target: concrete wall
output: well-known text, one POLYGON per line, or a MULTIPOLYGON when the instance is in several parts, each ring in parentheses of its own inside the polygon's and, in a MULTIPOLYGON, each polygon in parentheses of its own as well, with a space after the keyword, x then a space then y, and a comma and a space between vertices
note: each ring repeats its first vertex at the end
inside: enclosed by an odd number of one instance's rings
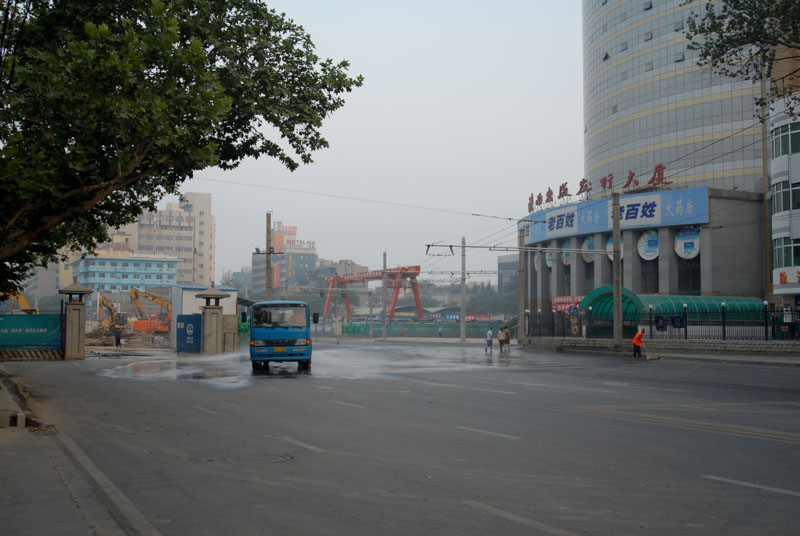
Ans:
POLYGON ((701 274, 701 290, 703 295, 732 295, 763 296, 764 256, 762 198, 761 194, 720 190, 709 190, 709 225, 701 230, 700 242, 701 274))

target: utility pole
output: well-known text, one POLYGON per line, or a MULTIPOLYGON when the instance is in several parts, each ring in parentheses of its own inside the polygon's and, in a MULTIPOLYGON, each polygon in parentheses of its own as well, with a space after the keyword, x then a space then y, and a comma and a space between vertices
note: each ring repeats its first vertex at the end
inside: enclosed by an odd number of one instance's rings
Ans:
POLYGON ((768 300, 773 291, 770 267, 771 235, 771 218, 769 194, 770 188, 767 127, 766 81, 763 75, 761 78, 761 132, 762 138, 761 142, 762 156, 763 192, 763 203, 762 207, 763 217, 763 225, 764 257, 763 256, 764 270, 764 277, 763 281, 764 293, 764 299, 768 300))
POLYGON ((383 308, 382 331, 383 338, 385 341, 387 334, 387 268, 387 255, 385 251, 383 254, 383 275, 382 279, 383 287, 383 308))
POLYGON ((265 300, 269 302, 272 298, 272 248, 271 225, 271 212, 266 212, 266 242, 265 269, 266 273, 265 278, 265 300))
MULTIPOLYGON (((525 308, 524 263, 525 256, 524 245, 524 228, 519 228, 519 235, 518 286, 518 307, 517 334, 518 344, 521 344, 526 334, 525 331, 526 324, 525 317, 525 308)), ((503 277, 501 273, 499 277, 503 277)), ((511 341, 506 342, 510 344, 511 341)))
POLYGON ((466 336, 466 244, 465 237, 462 237, 462 262, 461 285, 461 299, 460 328, 460 339, 462 343, 465 342, 466 336))
POLYGON ((621 255, 620 208, 620 197, 618 192, 612 193, 612 200, 613 242, 613 307, 614 315, 613 319, 614 347, 616 351, 622 351, 622 288, 621 255))

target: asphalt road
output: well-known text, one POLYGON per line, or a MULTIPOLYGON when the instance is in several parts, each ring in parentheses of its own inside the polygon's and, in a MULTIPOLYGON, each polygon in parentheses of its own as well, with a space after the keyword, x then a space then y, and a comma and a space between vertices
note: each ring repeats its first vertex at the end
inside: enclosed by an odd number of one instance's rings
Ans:
POLYGON ((635 361, 611 356, 522 353, 485 356, 482 348, 365 343, 316 344, 312 375, 296 375, 294 363, 274 368, 271 374, 253 374, 246 356, 152 360, 88 360, 83 362, 7 363, 2 366, 29 390, 32 410, 45 426, 36 432, 37 445, 48 449, 49 466, 35 468, 50 496, 67 495, 79 515, 50 510, 34 496, 14 497, 14 511, 3 514, 16 535, 27 527, 52 528, 52 534, 152 534, 407 535, 411 534, 674 535, 800 534, 800 369, 676 361, 635 361))

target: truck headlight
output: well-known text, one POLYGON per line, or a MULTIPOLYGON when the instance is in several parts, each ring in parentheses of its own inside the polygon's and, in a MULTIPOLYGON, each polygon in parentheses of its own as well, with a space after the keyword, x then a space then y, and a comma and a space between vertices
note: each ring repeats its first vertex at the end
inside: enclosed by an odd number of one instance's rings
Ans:
POLYGON ((310 344, 310 339, 297 339, 295 342, 295 346, 305 346, 310 344))
POLYGON ((255 346, 259 347, 266 346, 268 341, 260 340, 253 340, 255 341, 251 341, 251 346, 255 346))

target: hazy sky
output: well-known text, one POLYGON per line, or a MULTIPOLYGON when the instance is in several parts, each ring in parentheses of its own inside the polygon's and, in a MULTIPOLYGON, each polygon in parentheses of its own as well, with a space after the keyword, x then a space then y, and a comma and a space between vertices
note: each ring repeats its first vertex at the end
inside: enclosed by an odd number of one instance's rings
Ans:
MULTIPOLYGON (((346 105, 327 120, 323 132, 331 147, 316 154, 315 162, 292 173, 268 158, 247 161, 234 171, 205 170, 183 185, 182 192, 210 192, 216 223, 216 281, 224 271, 250 266, 250 252, 264 245, 265 213, 271 209, 274 220, 298 227, 298 239, 315 241, 319 257, 335 260, 350 259, 374 269, 381 268, 383 251, 387 252, 389 266, 422 264, 424 270, 460 270, 461 257, 426 257, 426 243, 459 244, 463 235, 469 245, 516 245, 516 222, 447 212, 477 213, 515 219, 526 217, 528 195, 568 181, 573 189, 583 175, 581 2, 436 0, 396 2, 381 0, 273 0, 270 5, 307 29, 321 57, 350 61, 351 73, 365 76, 365 84, 346 96, 346 105), (330 195, 439 209, 431 210, 335 198, 330 195), (288 192, 280 189, 300 190, 320 195, 288 192)), ((467 249, 467 270, 495 270, 498 253, 481 249, 467 249)), ((422 275, 440 282, 450 275, 422 275)), ((495 275, 470 278, 496 281, 495 275)))

